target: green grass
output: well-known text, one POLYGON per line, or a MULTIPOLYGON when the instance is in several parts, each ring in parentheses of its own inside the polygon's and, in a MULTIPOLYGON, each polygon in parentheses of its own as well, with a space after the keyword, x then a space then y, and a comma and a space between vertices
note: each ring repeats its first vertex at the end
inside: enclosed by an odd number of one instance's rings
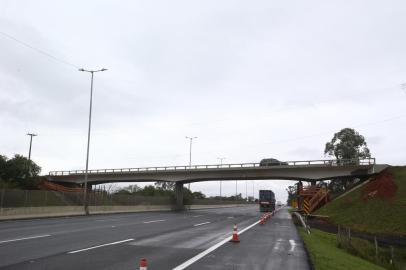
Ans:
POLYGON ((299 228, 299 232, 310 254, 310 256, 316 270, 380 270, 385 269, 372 263, 350 254, 345 249, 340 249, 337 245, 336 235, 313 229, 311 234, 309 235, 301 228, 299 228))
POLYGON ((327 215, 333 223, 343 225, 357 230, 375 234, 379 233, 397 235, 406 235, 406 166, 401 167, 391 167, 387 170, 394 175, 394 180, 398 187, 395 197, 390 200, 386 199, 373 198, 365 202, 361 199, 364 186, 326 205, 317 211, 316 214, 327 215))
POLYGON ((348 235, 345 231, 340 237, 338 246, 346 250, 351 254, 355 255, 364 259, 371 262, 381 266, 387 269, 406 269, 406 247, 398 246, 393 246, 383 245, 382 243, 378 243, 378 254, 376 251, 374 242, 354 237, 351 237, 351 241, 348 240, 348 235))

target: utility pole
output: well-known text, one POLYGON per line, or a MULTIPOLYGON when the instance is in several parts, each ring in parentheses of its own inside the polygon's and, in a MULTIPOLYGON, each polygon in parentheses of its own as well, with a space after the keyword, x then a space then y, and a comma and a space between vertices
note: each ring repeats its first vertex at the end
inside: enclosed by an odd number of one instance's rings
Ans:
POLYGON ((31 160, 31 156, 32 142, 33 137, 38 136, 37 134, 31 133, 27 133, 28 136, 30 136, 30 140, 29 151, 28 158, 29 162, 31 160))
MULTIPOLYGON (((223 163, 223 160, 227 158, 223 157, 219 157, 216 159, 220 160, 220 167, 223 163)), ((220 179, 220 200, 222 197, 222 182, 220 179)))
POLYGON ((82 72, 87 72, 91 74, 90 98, 89 116, 88 125, 88 127, 87 146, 86 159, 85 176, 84 185, 84 210, 86 215, 89 215, 88 201, 87 190, 88 173, 89 153, 90 141, 91 125, 92 109, 92 105, 93 87, 94 73, 106 71, 108 69, 103 68, 99 70, 86 70, 82 68, 78 70, 82 72))
MULTIPOLYGON (((192 159, 192 145, 193 139, 197 139, 199 137, 189 137, 187 136, 184 138, 189 139, 190 144, 189 145, 189 169, 191 169, 192 159)), ((190 183, 188 183, 188 188, 190 192, 190 183)))
POLYGON ((28 136, 30 136, 30 143, 29 147, 28 160, 28 164, 27 168, 28 170, 28 176, 30 176, 31 162, 31 157, 32 141, 33 137, 37 136, 37 134, 31 133, 27 133, 28 136))

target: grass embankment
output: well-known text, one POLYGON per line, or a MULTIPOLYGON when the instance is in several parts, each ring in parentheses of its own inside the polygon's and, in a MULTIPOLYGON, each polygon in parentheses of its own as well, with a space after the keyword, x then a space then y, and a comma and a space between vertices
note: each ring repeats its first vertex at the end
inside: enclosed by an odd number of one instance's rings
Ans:
POLYGON ((390 198, 382 198, 374 195, 373 191, 368 198, 365 189, 373 180, 365 186, 355 190, 338 199, 337 199, 318 210, 317 214, 329 216, 330 221, 356 230, 377 234, 406 235, 406 166, 401 167, 390 167, 386 171, 393 176, 393 182, 397 187, 395 194, 390 198))
POLYGON ((299 232, 310 254, 310 256, 316 270, 351 270, 355 269, 360 270, 383 270, 383 268, 372 263, 350 254, 345 250, 338 247, 336 235, 313 229, 310 235, 304 232, 303 228, 299 228, 299 232))

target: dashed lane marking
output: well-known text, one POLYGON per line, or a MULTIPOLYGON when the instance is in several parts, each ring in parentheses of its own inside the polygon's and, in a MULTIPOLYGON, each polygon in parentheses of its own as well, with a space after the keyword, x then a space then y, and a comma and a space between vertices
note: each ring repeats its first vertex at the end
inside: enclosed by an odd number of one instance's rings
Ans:
POLYGON ((120 241, 109 243, 104 244, 100 245, 94 246, 87 248, 82 249, 68 252, 68 254, 72 254, 81 252, 90 250, 98 248, 107 246, 114 245, 126 242, 133 241, 134 239, 130 238, 132 239, 128 239, 120 241))
POLYGON ((293 252, 295 249, 296 245, 297 245, 295 241, 291 239, 290 241, 289 239, 290 246, 291 244, 290 252, 293 252))
POLYGON ((273 248, 273 250, 277 251, 277 249, 278 251, 280 247, 280 243, 282 242, 276 242, 273 248))
POLYGON ((0 241, 0 244, 5 243, 13 242, 18 241, 25 240, 34 239, 48 237, 52 235, 36 235, 38 236, 33 236, 21 238, 6 240, 0 241))
MULTIPOLYGON (((205 256, 218 248, 228 242, 229 242, 231 236, 227 235, 226 238, 211 247, 200 253, 190 259, 186 261, 180 265, 172 269, 173 270, 182 270, 186 268, 191 265, 205 256)), ((250 229, 259 223, 261 221, 258 221, 254 223, 243 229, 238 233, 241 234, 250 229)))
POLYGON ((195 227, 207 224, 212 223, 210 222, 204 222, 202 223, 201 223, 193 225, 195 227))
POLYGON ((154 220, 150 221, 146 221, 142 222, 145 224, 159 222, 167 221, 165 220, 154 220))

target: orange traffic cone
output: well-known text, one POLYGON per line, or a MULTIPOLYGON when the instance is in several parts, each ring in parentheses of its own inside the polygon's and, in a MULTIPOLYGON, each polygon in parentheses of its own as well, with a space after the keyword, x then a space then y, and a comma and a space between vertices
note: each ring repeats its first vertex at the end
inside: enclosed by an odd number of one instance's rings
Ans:
POLYGON ((235 224, 233 228, 233 232, 232 239, 231 238, 230 242, 240 242, 239 237, 238 239, 237 225, 235 224))
POLYGON ((140 265, 139 270, 147 270, 147 262, 146 258, 141 258, 140 263, 140 265))

